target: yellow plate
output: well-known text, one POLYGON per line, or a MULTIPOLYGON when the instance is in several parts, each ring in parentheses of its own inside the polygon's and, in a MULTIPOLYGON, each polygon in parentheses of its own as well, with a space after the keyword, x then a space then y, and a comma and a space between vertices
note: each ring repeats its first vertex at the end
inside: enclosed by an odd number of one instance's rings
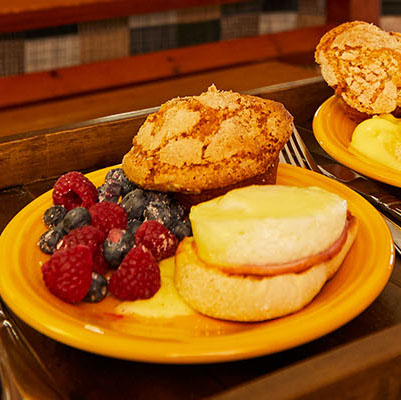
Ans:
MULTIPOLYGON (((37 247, 36 242, 45 229, 41 219, 43 213, 51 204, 51 192, 46 193, 36 199, 16 215, 6 228, 0 238, 0 292, 5 301, 18 316, 38 331, 60 342, 91 352, 124 359, 166 363, 196 363, 217 362, 249 358, 276 352, 305 343, 328 333, 346 323, 363 311, 380 293, 389 279, 394 261, 394 248, 389 230, 380 215, 368 202, 345 186, 312 172, 287 165, 279 165, 278 182, 282 184, 304 186, 316 185, 337 193, 348 201, 350 210, 359 219, 359 231, 355 242, 340 269, 332 280, 328 282, 311 304, 299 312, 289 316, 261 323, 237 323, 220 321, 194 314, 180 317, 151 319, 117 316, 113 311, 118 302, 110 297, 98 304, 82 304, 74 306, 63 302, 50 294, 42 282, 40 264, 49 259, 37 247)), ((99 170, 87 176, 96 184, 100 184, 107 170, 99 170)))
POLYGON ((361 154, 357 155, 349 151, 349 146, 353 132, 357 124, 347 116, 343 109, 337 96, 332 96, 323 103, 316 112, 313 121, 313 129, 315 137, 323 149, 332 157, 341 163, 355 170, 362 174, 385 183, 401 187, 401 175, 399 171, 389 168, 370 159, 361 154))

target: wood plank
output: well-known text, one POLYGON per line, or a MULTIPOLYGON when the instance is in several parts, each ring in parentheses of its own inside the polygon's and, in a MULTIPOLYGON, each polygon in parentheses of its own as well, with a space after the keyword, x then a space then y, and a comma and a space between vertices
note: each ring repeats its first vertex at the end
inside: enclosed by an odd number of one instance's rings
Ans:
POLYGON ((373 23, 379 26, 381 13, 381 0, 327 0, 326 6, 327 14, 327 22, 337 24, 349 21, 358 20, 373 23))
POLYGON ((27 183, 59 175, 69 170, 80 170, 90 168, 98 168, 120 162, 122 157, 130 148, 133 134, 143 122, 143 116, 132 120, 128 119, 123 121, 105 123, 101 125, 47 133, 18 136, 13 140, 0 142, 0 170, 11 172, 7 174, 2 174, 0 178, 0 188, 27 183))
POLYGON ((399 378, 401 371, 401 343, 399 339, 401 332, 401 324, 397 324, 389 328, 353 343, 344 346, 254 381, 243 386, 209 398, 216 400, 263 399, 267 397, 272 400, 301 399, 306 400, 355 398, 362 399, 373 399, 377 398, 398 399, 401 391, 401 382, 399 378))
POLYGON ((3 0, 0 3, 0 33, 21 31, 25 30, 64 25, 68 24, 140 14, 152 12, 159 12, 174 9, 238 2, 238 0, 156 0, 149 1, 135 0, 60 0, 56 1, 48 0, 15 0, 11 1, 3 0))
POLYGON ((41 72, 0 78, 0 93, 7 93, 7 96, 0 96, 0 107, 8 106, 85 93, 98 90, 121 87, 134 84, 175 77, 215 69, 264 61, 291 54, 312 53, 321 37, 332 26, 324 25, 273 34, 230 40, 180 48, 84 65, 58 69, 46 72, 41 72))
POLYGON ((124 88, 104 91, 22 106, 9 107, 0 111, 0 137, 26 132, 46 129, 110 115, 157 106, 172 98, 179 96, 195 95, 205 91, 210 84, 214 83, 218 88, 242 92, 247 90, 285 82, 317 76, 321 73, 315 69, 307 69, 273 61, 229 68, 191 75, 179 78, 135 85, 124 88))
POLYGON ((246 91, 246 93, 274 100, 283 103, 287 109, 291 112, 294 117, 297 124, 302 124, 305 120, 309 123, 314 113, 321 104, 323 100, 333 95, 333 91, 319 75, 313 78, 302 80, 305 82, 310 82, 308 89, 308 96, 306 101, 305 96, 305 90, 301 85, 296 86, 292 83, 276 85, 264 88, 259 88, 255 90, 246 91))

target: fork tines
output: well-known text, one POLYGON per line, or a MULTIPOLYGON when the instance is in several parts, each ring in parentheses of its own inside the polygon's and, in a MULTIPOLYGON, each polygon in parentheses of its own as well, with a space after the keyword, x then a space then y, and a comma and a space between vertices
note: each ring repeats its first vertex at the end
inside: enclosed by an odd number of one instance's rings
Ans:
POLYGON ((307 151, 302 139, 297 131, 295 127, 294 128, 293 133, 280 153, 279 158, 280 162, 296 166, 307 169, 313 170, 308 159, 307 151))

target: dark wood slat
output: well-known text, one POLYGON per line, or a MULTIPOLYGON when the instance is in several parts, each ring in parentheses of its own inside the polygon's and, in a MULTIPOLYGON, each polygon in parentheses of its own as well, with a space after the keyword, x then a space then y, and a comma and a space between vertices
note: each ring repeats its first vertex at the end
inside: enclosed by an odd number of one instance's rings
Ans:
POLYGON ((143 121, 143 117, 138 119, 107 123, 97 126, 92 126, 49 133, 27 135, 23 137, 0 143, 0 169, 11 173, 3 174, 0 178, 0 187, 4 187, 27 183, 59 175, 69 170, 79 170, 91 168, 98 168, 120 162, 123 155, 130 149, 132 137, 143 121))
POLYGON ((308 95, 305 97, 303 85, 286 84, 273 85, 269 87, 248 91, 246 93, 257 95, 264 98, 275 100, 284 104, 285 106, 295 118, 296 124, 301 124, 307 120, 310 124, 310 120, 314 113, 324 100, 333 95, 333 91, 320 76, 314 78, 304 79, 303 82, 309 82, 308 87, 308 95))
POLYGON ((349 344, 332 351, 287 368, 243 386, 210 398, 215 400, 258 399, 302 399, 306 400, 325 399, 372 399, 377 398, 384 399, 398 399, 401 392, 401 382, 399 378, 401 371, 401 343, 399 339, 401 332, 401 324, 397 324, 389 328, 354 343, 349 344))

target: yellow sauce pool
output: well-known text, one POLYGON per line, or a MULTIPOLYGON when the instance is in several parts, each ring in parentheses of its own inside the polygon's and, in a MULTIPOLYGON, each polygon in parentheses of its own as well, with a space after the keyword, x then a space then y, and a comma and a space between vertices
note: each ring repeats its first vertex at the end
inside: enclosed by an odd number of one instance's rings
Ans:
POLYGON ((194 314, 194 312, 190 307, 185 304, 176 291, 174 283, 174 257, 171 257, 160 262, 161 282, 161 286, 157 293, 151 298, 146 300, 126 301, 122 302, 116 307, 115 311, 117 314, 130 315, 136 315, 149 318, 169 318, 194 314))
POLYGON ((396 118, 390 114, 383 114, 371 118, 362 122, 355 128, 350 145, 350 150, 357 154, 361 154, 366 157, 387 167, 401 171, 401 119, 396 118))

